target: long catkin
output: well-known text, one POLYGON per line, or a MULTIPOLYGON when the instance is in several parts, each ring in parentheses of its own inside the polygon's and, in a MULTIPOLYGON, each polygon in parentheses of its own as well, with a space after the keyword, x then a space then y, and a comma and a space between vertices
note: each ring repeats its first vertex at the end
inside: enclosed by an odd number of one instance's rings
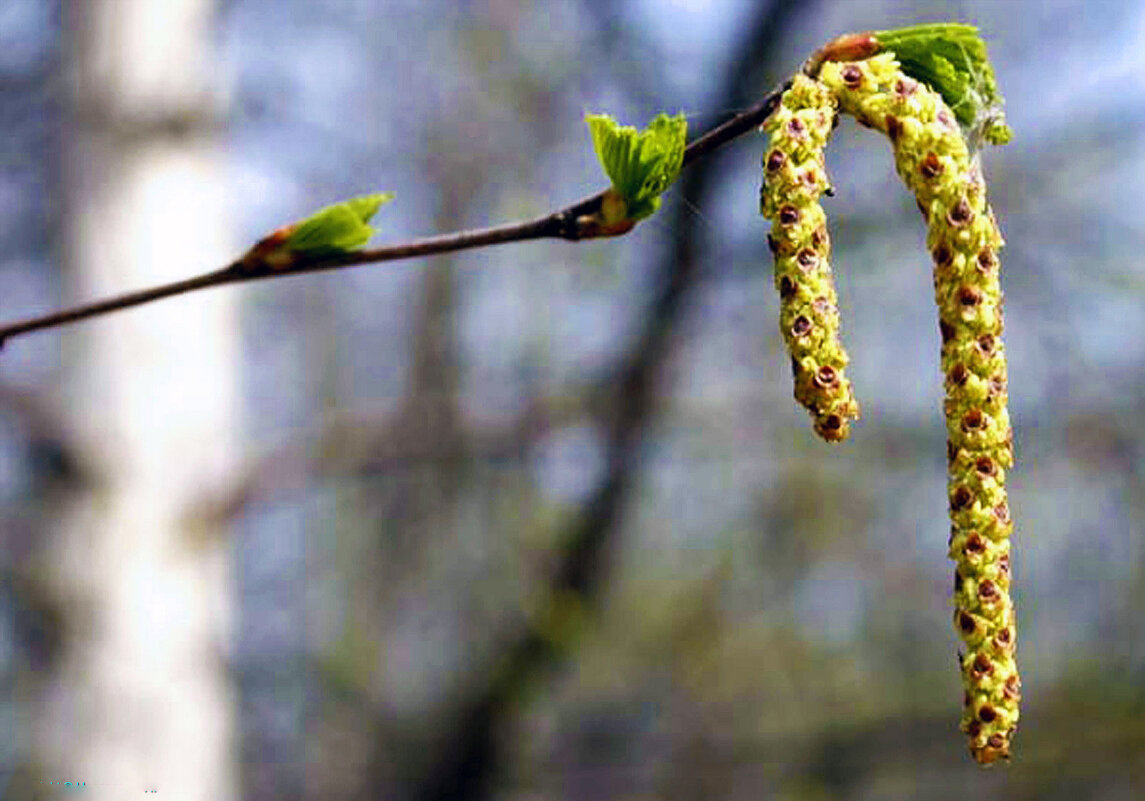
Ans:
POLYGON ((849 434, 849 422, 860 415, 851 384, 844 371, 849 359, 839 339, 839 313, 830 263, 830 244, 825 214, 818 198, 829 188, 823 153, 836 118, 836 102, 829 89, 800 73, 782 97, 781 104, 763 126, 771 137, 763 159, 763 183, 760 195, 760 213, 773 222, 768 241, 775 260, 775 283, 781 302, 780 327, 792 361, 795 399, 811 413, 816 433, 828 442, 840 442, 849 434))
POLYGON ((952 111, 937 92, 903 74, 892 52, 861 61, 825 63, 818 79, 834 92, 841 109, 888 136, 893 145, 897 172, 914 194, 929 226, 927 244, 934 261, 934 285, 939 314, 946 396, 944 406, 948 435, 948 484, 951 526, 948 555, 957 563, 954 584, 954 622, 966 649, 959 654, 965 696, 961 727, 968 737, 971 754, 983 765, 1007 758, 1019 716, 1020 682, 1015 660, 1016 630, 1014 609, 1010 596, 1010 537, 1013 529, 1005 486, 1005 471, 1013 466, 1013 438, 1007 410, 1007 365, 1002 341, 1003 319, 998 254, 1003 241, 989 205, 978 160, 970 152, 952 111))

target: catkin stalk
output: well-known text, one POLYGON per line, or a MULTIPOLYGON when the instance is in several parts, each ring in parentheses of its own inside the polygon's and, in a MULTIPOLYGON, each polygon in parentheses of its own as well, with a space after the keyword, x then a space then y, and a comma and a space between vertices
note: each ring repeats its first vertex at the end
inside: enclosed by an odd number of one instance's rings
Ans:
POLYGON ((948 434, 948 480, 951 526, 949 556, 957 563, 954 584, 955 625, 966 648, 959 655, 964 691, 962 730, 968 735, 971 754, 983 765, 1008 758, 1019 715, 1020 681, 1015 660, 1015 612, 1010 596, 1010 538, 1012 526, 1004 480, 1013 463, 1013 438, 1007 410, 1007 370, 1002 338, 1003 322, 998 253, 1003 241, 990 208, 977 156, 971 154, 954 114, 936 91, 902 73, 892 52, 860 61, 824 63, 817 78, 834 92, 841 109, 855 116, 860 123, 884 132, 893 143, 897 172, 915 195, 929 228, 927 243, 934 261, 934 285, 939 314, 946 396, 944 405, 948 434))
POLYGON ((823 152, 836 118, 836 103, 830 91, 811 78, 798 74, 764 127, 771 137, 763 159, 763 183, 760 195, 760 213, 773 222, 768 241, 775 260, 775 283, 781 302, 780 327, 792 361, 795 399, 811 413, 816 433, 828 442, 840 442, 849 434, 849 421, 860 415, 851 384, 844 371, 849 359, 839 339, 839 313, 830 263, 830 245, 825 214, 818 198, 829 188, 823 152))

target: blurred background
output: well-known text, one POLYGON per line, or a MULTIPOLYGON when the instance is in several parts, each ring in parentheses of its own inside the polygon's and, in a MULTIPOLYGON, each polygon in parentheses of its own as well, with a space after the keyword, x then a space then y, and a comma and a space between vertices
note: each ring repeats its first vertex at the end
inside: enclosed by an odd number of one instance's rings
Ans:
POLYGON ((657 215, 617 241, 526 244, 212 290, 8 342, 0 358, 0 798, 72 798, 63 782, 83 783, 84 798, 117 800, 148 791, 176 800, 507 799, 1132 799, 1145 787, 1145 323, 1145 235, 1139 197, 1145 174, 1145 5, 1064 0, 566 0, 562 2, 411 0, 5 0, 0 6, 0 319, 6 321, 221 266, 271 229, 346 196, 396 190, 377 220, 385 242, 540 215, 604 188, 582 115, 593 110, 641 126, 659 111, 687 113, 692 137, 756 101, 839 32, 951 19, 976 22, 986 34, 1016 140, 983 156, 1006 247, 1002 254, 1017 464, 1009 478, 1024 706, 1013 765, 985 771, 972 763, 957 727, 961 700, 950 599, 939 342, 924 231, 881 138, 844 119, 827 156, 838 194, 828 202, 846 345, 864 418, 844 445, 825 446, 793 399, 758 199, 763 137, 749 135, 686 170, 657 215))

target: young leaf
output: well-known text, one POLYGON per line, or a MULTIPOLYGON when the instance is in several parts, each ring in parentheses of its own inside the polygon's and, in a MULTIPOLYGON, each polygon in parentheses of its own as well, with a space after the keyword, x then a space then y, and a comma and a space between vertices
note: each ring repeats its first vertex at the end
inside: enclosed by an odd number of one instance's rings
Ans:
POLYGON ((289 252, 310 256, 324 256, 348 252, 362 248, 377 230, 367 223, 382 205, 394 198, 393 192, 382 192, 354 198, 325 207, 309 217, 297 223, 286 239, 283 248, 289 252))
POLYGON ((630 126, 621 126, 609 115, 586 115, 597 156, 620 201, 604 209, 605 224, 612 224, 626 219, 634 221, 647 217, 659 209, 660 195, 669 187, 680 171, 685 147, 687 122, 683 114, 672 117, 660 113, 642 132, 630 126))
POLYGON ((893 52, 904 73, 923 82, 939 92, 958 120, 971 135, 972 142, 980 136, 995 146, 1011 141, 1013 131, 1005 122, 1002 110, 1003 103, 987 53, 986 45, 975 26, 955 23, 932 23, 873 33, 881 50, 893 52))

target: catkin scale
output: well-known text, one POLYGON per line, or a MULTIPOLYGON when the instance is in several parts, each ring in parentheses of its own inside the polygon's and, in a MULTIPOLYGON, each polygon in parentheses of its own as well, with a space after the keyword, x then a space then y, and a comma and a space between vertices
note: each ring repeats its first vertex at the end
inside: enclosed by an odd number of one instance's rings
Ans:
POLYGON ((927 245, 934 262, 934 286, 941 335, 948 445, 948 484, 951 526, 949 557, 956 562, 953 620, 964 646, 958 655, 965 694, 961 728, 968 735, 971 754, 983 765, 1008 758, 1019 714, 1020 682, 1014 657, 1016 640, 1015 615, 1010 595, 1010 536, 1013 528, 1005 486, 1006 471, 1013 466, 1012 434, 1007 409, 1007 366, 1002 338, 1003 322, 997 251, 1004 243, 989 205, 977 157, 971 154, 954 115, 936 91, 902 73, 891 52, 860 61, 823 63, 817 78, 834 92, 840 107, 864 124, 888 134, 894 149, 897 172, 915 195, 928 225, 927 245))
POLYGON ((839 312, 830 263, 830 242, 820 196, 830 190, 823 153, 836 118, 836 104, 831 92, 814 80, 798 74, 763 128, 771 135, 763 160, 763 183, 760 194, 760 212, 773 223, 768 240, 775 261, 775 284, 780 296, 780 326, 792 363, 795 399, 811 413, 816 433, 830 443, 844 440, 849 432, 849 421, 860 415, 851 384, 844 372, 849 359, 839 339, 839 312))

